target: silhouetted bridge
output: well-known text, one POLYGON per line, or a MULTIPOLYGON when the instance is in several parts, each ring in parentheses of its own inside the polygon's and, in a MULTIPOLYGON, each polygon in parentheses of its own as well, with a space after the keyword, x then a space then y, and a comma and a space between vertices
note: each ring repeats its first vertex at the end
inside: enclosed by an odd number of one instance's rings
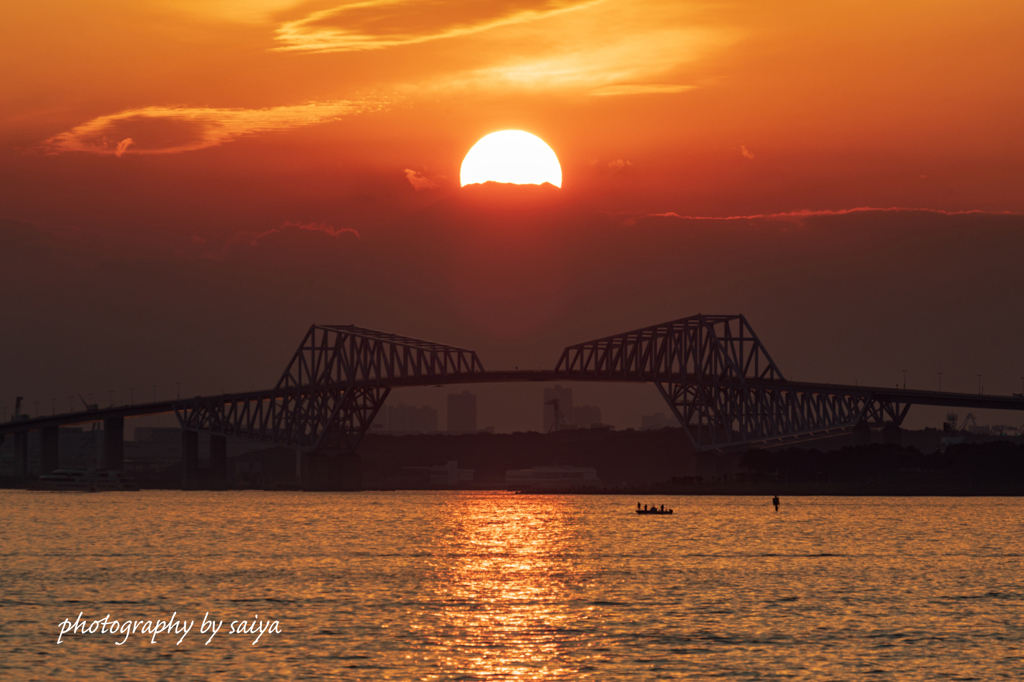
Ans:
POLYGON ((567 347, 552 370, 486 371, 474 351, 346 325, 312 325, 274 389, 151 403, 19 420, 0 425, 0 437, 12 433, 27 477, 27 432, 40 429, 43 472, 58 468, 58 427, 102 420, 105 428, 104 453, 107 468, 120 469, 123 461, 123 424, 126 417, 174 412, 183 430, 184 486, 193 487, 198 479, 198 433, 211 433, 211 458, 215 478, 226 480, 226 436, 235 436, 297 449, 303 456, 303 469, 312 487, 345 487, 358 470, 357 448, 392 388, 474 383, 580 381, 648 383, 656 386, 696 450, 767 446, 873 428, 898 430, 912 405, 1024 410, 1024 398, 787 381, 743 315, 697 315, 567 347))

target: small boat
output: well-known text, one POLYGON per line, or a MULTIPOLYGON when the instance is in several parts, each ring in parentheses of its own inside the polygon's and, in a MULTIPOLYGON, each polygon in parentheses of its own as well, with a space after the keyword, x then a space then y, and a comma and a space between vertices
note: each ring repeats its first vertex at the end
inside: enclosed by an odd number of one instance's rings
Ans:
POLYGON ((644 515, 670 515, 674 512, 672 509, 668 509, 661 511, 655 508, 645 510, 639 509, 635 510, 637 514, 644 515))

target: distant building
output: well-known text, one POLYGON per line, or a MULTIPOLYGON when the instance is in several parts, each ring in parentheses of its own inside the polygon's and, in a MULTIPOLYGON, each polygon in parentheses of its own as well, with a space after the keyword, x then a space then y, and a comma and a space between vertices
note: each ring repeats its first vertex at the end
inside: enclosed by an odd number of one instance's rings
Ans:
POLYGON ((134 459, 151 464, 173 464, 182 461, 182 429, 175 427, 139 427, 134 430, 134 459))
POLYGON ((58 434, 58 467, 62 469, 91 470, 99 468, 103 444, 104 431, 98 428, 99 424, 95 424, 96 428, 85 429, 80 427, 60 427, 58 434))
POLYGON ((556 466, 542 466, 529 469, 513 470, 506 471, 505 478, 507 488, 514 490, 570 490, 599 488, 602 484, 594 468, 586 467, 556 466))
POLYGON ((438 411, 430 406, 417 407, 400 404, 396 406, 387 406, 386 411, 386 418, 385 429, 387 433, 398 435, 407 434, 436 433, 438 429, 438 411))
POLYGON ((460 469, 457 460, 448 460, 444 466, 416 467, 405 467, 405 470, 413 473, 420 479, 419 484, 434 487, 456 488, 470 484, 474 481, 475 469, 460 469))
POLYGON ((641 421, 641 431, 656 430, 672 427, 678 425, 672 418, 662 413, 654 413, 656 414, 642 416, 641 421))
POLYGON ((475 433, 477 429, 477 396, 464 390, 461 394, 448 394, 447 399, 447 431, 452 434, 475 433))
POLYGON ((544 388, 544 399, 543 428, 545 433, 554 430, 560 430, 582 428, 594 428, 602 425, 601 409, 594 406, 574 406, 572 388, 564 388, 560 385, 544 388), (557 400, 558 423, 556 427, 556 404, 557 400))
POLYGON ((602 425, 602 421, 601 410, 597 406, 577 406, 572 408, 572 422, 579 428, 590 428, 597 427, 602 425))

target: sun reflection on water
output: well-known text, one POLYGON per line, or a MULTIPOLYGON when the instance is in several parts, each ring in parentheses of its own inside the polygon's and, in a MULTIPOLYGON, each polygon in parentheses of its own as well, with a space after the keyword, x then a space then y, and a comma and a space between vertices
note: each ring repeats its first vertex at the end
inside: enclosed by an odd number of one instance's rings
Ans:
POLYGON ((580 513, 567 498, 552 496, 492 496, 463 495, 452 498, 443 511, 448 530, 442 537, 430 588, 439 604, 437 635, 430 640, 440 668, 464 670, 482 678, 553 679, 577 673, 578 659, 570 668, 561 653, 576 649, 581 638, 578 612, 569 612, 574 595, 589 579, 578 553, 582 538, 580 513))

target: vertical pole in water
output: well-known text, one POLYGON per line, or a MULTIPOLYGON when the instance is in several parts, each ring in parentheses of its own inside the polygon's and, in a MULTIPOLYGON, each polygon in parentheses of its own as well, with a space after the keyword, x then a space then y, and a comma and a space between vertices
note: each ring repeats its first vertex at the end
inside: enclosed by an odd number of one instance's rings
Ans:
POLYGON ((183 482, 182 486, 184 490, 192 490, 198 488, 198 432, 193 431, 183 430, 182 436, 183 476, 183 482))

